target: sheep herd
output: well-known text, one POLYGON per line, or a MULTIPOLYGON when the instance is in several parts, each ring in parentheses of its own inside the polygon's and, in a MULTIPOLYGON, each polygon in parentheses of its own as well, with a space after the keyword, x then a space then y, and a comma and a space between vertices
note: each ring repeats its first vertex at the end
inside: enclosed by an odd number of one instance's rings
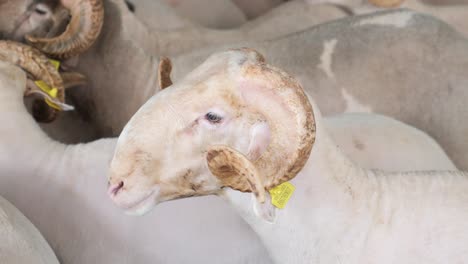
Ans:
POLYGON ((468 0, 215 0, 0 0, 0 163, 0 264, 47 263, 346 263, 468 263, 468 177, 468 111, 465 106, 468 99, 468 0))

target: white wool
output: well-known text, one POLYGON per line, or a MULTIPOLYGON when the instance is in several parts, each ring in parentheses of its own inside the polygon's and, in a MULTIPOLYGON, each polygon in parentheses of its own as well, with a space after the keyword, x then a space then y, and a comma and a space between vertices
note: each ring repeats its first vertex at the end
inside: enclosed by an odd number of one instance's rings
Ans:
POLYGON ((335 47, 337 43, 337 39, 333 39, 331 40, 325 41, 323 44, 323 51, 321 56, 320 57, 320 63, 317 67, 323 70, 327 76, 328 78, 333 79, 335 78, 334 74, 332 70, 332 57, 335 47))
POLYGON ((369 18, 364 18, 358 21, 355 25, 358 26, 373 25, 386 26, 390 26, 398 28, 402 28, 407 26, 409 24, 413 17, 414 13, 410 11, 402 11, 398 13, 393 13, 386 15, 372 16, 369 18))

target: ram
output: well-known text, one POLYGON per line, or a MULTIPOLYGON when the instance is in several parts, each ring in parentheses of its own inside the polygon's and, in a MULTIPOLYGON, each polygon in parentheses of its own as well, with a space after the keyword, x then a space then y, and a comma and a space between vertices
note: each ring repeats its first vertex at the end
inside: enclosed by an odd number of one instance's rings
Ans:
MULTIPOLYGON (((86 144, 66 145, 50 139, 33 120, 24 107, 23 98, 26 82, 25 74, 17 68, 0 60, 0 123, 0 133, 4 140, 0 140, 0 194, 8 199, 30 219, 42 233, 63 263, 213 263, 271 263, 263 247, 257 237, 245 223, 233 210, 217 199, 210 197, 194 200, 179 201, 161 209, 156 216, 143 219, 132 218, 121 214, 106 197, 107 173, 117 139, 102 139, 86 144), (184 255, 180 249, 181 240, 184 246, 184 255), (234 251, 235 255, 225 258, 234 251)), ((338 142, 352 155, 356 161, 371 168, 418 169, 456 169, 438 145, 425 134, 400 122, 377 116, 367 118, 356 115, 336 117, 327 121, 338 142), (406 154, 394 151, 380 153, 382 148, 397 148, 399 145, 406 154), (408 159, 408 153, 424 153, 416 159, 408 159)))
MULTIPOLYGON (((226 199, 250 225, 266 247, 275 263, 463 263, 468 257, 465 245, 468 241, 468 173, 456 171, 387 172, 376 170, 366 170, 350 160, 329 136, 318 107, 310 100, 297 80, 285 72, 266 63, 261 55, 251 50, 243 49, 213 55, 183 79, 155 95, 132 117, 119 138, 111 165, 109 195, 116 204, 130 214, 144 214, 161 202, 192 196, 218 195, 226 199), (281 212, 276 207, 285 207, 281 212)), ((376 153, 386 153, 386 149, 382 148, 376 153)))

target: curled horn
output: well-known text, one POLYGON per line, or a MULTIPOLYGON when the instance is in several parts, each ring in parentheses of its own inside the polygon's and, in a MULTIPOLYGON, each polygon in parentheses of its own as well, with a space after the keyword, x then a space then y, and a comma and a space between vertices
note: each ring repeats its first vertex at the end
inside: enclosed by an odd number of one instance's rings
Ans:
POLYGON ((262 204, 265 200, 265 189, 261 178, 258 174, 258 172, 254 164, 246 156, 227 146, 212 146, 207 153, 207 160, 208 166, 211 172, 218 177, 225 187, 229 187, 244 192, 252 192, 262 204), (232 177, 233 175, 238 177, 232 177))
MULTIPOLYGON (((210 170, 224 185, 245 192, 253 192, 261 203, 264 196, 264 190, 268 190, 295 177, 304 166, 310 155, 315 138, 315 121, 312 106, 298 81, 282 71, 264 63, 260 59, 253 63, 248 62, 241 66, 241 81, 245 87, 242 95, 249 109, 254 109, 265 117, 271 129, 271 138, 266 150, 256 159, 244 155, 228 146, 213 146, 207 150, 207 163, 210 170), (271 108, 280 109, 281 115, 276 117, 271 108), (258 98, 263 98, 259 102, 258 98)), ((253 50, 243 50, 249 53, 253 50)), ((263 58, 260 54, 257 58, 263 58)))
POLYGON ((26 36, 27 41, 32 45, 43 52, 54 58, 61 59, 66 59, 79 54, 87 50, 95 41, 98 37, 101 31, 104 19, 104 9, 102 0, 82 0, 68 1, 62 0, 63 5, 70 10, 71 16, 71 20, 63 34, 53 38, 38 38, 31 36, 26 36))
MULTIPOLYGON (((29 46, 20 43, 9 41, 0 41, 0 59, 7 61, 20 67, 32 76, 36 80, 42 80, 50 87, 57 88, 56 100, 64 104, 65 97, 63 81, 58 71, 48 58, 39 51, 29 46)), ((57 117, 58 110, 47 106, 44 101, 36 101, 33 106, 33 115, 38 122, 51 122, 57 117)))

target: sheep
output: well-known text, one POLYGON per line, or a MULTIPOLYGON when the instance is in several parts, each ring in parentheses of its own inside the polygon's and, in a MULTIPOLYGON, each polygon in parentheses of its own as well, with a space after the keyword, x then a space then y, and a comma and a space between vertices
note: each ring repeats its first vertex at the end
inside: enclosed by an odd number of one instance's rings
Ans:
MULTIPOLYGON (((50 139, 38 126, 27 113, 22 101, 26 81, 25 74, 17 68, 0 60, 0 123, 0 133, 5 140, 0 141, 0 194, 8 199, 34 223, 48 241, 62 263, 210 263, 272 263, 263 246, 244 221, 222 202, 212 197, 174 202, 166 207, 161 207, 158 215, 144 219, 131 218, 123 215, 112 206, 105 193, 109 163, 113 154, 117 138, 100 139, 86 144, 66 145, 50 139), (182 236, 198 239, 184 239, 184 254, 180 253, 180 240, 182 236), (236 255, 228 259, 224 257, 234 251, 236 255), (166 228, 168 224, 175 228, 166 228), (160 229, 156 226, 165 226, 160 229)), ((431 169, 456 169, 438 145, 424 133, 396 121, 376 116, 372 118, 361 118, 355 113, 353 119, 333 118, 328 122, 338 129, 348 129, 349 134, 336 132, 338 142, 353 155, 354 160, 372 168, 390 167, 397 169, 431 169), (396 152, 380 153, 381 148, 388 148, 401 145, 408 153, 421 152, 425 154, 409 163, 406 156, 396 152), (382 142, 380 134, 386 133, 386 140, 382 142)))
POLYGON ((32 263, 45 264, 58 264, 58 261, 52 250, 40 233, 32 223, 19 211, 10 203, 2 197, 0 195, 0 234, 1 238, 0 245, 0 263, 5 264, 32 263))
POLYGON ((110 167, 108 193, 113 202, 127 213, 139 215, 146 213, 160 202, 192 196, 218 195, 227 200, 250 225, 266 247, 275 263, 462 263, 468 258, 466 249, 468 221, 468 173, 455 171, 388 172, 364 169, 350 160, 329 136, 318 107, 307 95, 297 80, 283 71, 266 63, 262 55, 252 50, 242 49, 213 55, 183 79, 155 95, 136 112, 120 135, 110 167))
POLYGON ((2 20, 0 20, 0 36, 4 39, 19 41, 26 41, 43 52, 54 58, 61 59, 67 59, 77 55, 87 50, 94 42, 98 36, 102 27, 104 14, 103 5, 102 0, 23 0, 21 1, 3 1, 0 5, 0 10, 2 10, 2 20), (68 13, 70 11, 71 19, 68 25, 68 13))

